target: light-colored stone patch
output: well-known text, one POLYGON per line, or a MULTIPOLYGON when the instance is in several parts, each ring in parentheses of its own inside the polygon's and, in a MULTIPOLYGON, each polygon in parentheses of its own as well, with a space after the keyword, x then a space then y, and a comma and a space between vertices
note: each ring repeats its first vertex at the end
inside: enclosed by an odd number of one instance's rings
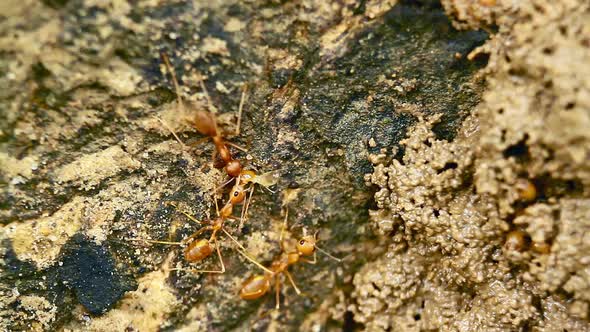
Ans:
POLYGON ((1 151, 0 156, 0 173, 4 178, 12 183, 17 182, 24 182, 32 176, 34 171, 38 169, 38 156, 30 155, 20 160, 13 157, 1 151))
POLYGON ((100 66, 96 66, 85 63, 81 63, 75 56, 64 50, 56 48, 47 48, 41 56, 40 60, 46 68, 59 78, 59 82, 61 86, 56 88, 64 90, 69 90, 79 85, 93 83, 97 82, 112 89, 115 94, 122 96, 126 96, 131 94, 136 91, 138 85, 141 80, 141 76, 130 66, 120 59, 116 58, 108 59, 106 63, 100 66))
POLYGON ((45 331, 56 318, 57 310, 56 306, 52 304, 46 299, 42 297, 29 295, 27 295, 18 297, 18 315, 20 319, 32 322, 28 325, 29 331, 45 331))
POLYGON ((209 325, 208 310, 206 304, 200 304, 192 308, 186 316, 184 320, 188 322, 186 325, 182 326, 177 329, 178 332, 186 332, 205 331, 209 330, 207 328, 209 325))
POLYGON ((6 227, 8 235, 11 240, 14 251, 19 260, 26 261, 31 261, 36 265, 38 269, 44 269, 54 264, 65 242, 79 230, 81 226, 84 210, 87 202, 85 198, 81 197, 75 197, 52 215, 20 222, 15 222, 6 227))
POLYGON ((224 26, 224 29, 228 32, 236 32, 242 30, 246 25, 246 23, 236 18, 232 17, 231 19, 230 17, 224 26))
POLYGON ((132 171, 137 169, 141 166, 140 162, 134 159, 127 153, 118 146, 112 146, 102 151, 83 156, 73 162, 62 167, 55 172, 55 179, 62 183, 71 183, 85 190, 90 190, 96 187, 102 180, 115 175, 122 171, 132 171))
POLYGON ((215 54, 223 56, 230 56, 229 48, 228 50, 227 46, 227 42, 221 39, 213 37, 207 37, 203 39, 203 44, 201 48, 205 53, 215 54))

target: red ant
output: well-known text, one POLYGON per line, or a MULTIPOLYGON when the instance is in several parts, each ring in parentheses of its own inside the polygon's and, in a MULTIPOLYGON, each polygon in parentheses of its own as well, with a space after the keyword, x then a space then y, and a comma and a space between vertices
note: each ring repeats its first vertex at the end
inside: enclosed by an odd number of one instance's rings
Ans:
MULTIPOLYGON (((217 127, 217 122, 215 116, 209 111, 198 110, 195 115, 194 119, 189 121, 199 133, 212 139, 215 149, 213 160, 215 161, 218 155, 221 161, 213 164, 218 168, 224 167, 226 172, 230 177, 234 178, 239 176, 242 170, 241 162, 237 159, 234 159, 227 145, 231 145, 240 149, 243 149, 236 145, 225 141, 217 127)), ((161 55, 166 67, 170 74, 176 91, 178 105, 182 108, 183 106, 178 82, 168 57, 164 52, 161 55)), ((246 89, 243 89, 238 111, 238 118, 236 127, 236 135, 239 135, 240 130, 241 118, 243 107, 245 101, 246 89)), ((207 91, 206 87, 199 75, 199 82, 202 90, 206 97, 209 108, 215 109, 207 91)), ((172 132, 178 141, 183 144, 173 131, 172 132)))
POLYGON ((280 289, 281 285, 280 278, 280 274, 285 274, 298 295, 302 294, 288 270, 289 266, 293 265, 299 262, 305 262, 311 264, 317 263, 316 254, 316 249, 331 258, 339 262, 342 260, 335 257, 320 248, 316 244, 318 231, 313 235, 304 236, 297 242, 296 251, 289 252, 285 252, 283 241, 283 234, 288 216, 288 212, 286 212, 284 225, 280 237, 281 255, 275 260, 271 264, 268 268, 265 268, 265 274, 252 276, 243 282, 239 294, 242 299, 249 300, 257 299, 265 295, 270 290, 271 284, 274 278, 276 302, 275 308, 280 310, 280 289), (305 258, 313 255, 313 261, 305 258))

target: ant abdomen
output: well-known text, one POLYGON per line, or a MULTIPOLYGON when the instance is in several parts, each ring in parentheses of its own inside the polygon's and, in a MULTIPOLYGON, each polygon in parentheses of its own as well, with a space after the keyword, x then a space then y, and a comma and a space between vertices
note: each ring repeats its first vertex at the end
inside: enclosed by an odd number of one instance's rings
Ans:
POLYGON ((210 112, 201 111, 196 112, 193 124, 197 131, 203 135, 211 137, 217 137, 217 130, 216 121, 214 117, 210 112))
POLYGON ((252 300, 257 299, 261 297, 267 293, 270 288, 270 280, 266 276, 260 275, 256 275, 258 276, 253 276, 246 280, 242 285, 240 292, 240 297, 245 300, 252 300))
POLYGON ((210 244, 210 242, 206 239, 202 239, 200 240, 191 242, 188 246, 184 251, 184 255, 187 262, 198 262, 210 256, 213 251, 213 249, 210 244))

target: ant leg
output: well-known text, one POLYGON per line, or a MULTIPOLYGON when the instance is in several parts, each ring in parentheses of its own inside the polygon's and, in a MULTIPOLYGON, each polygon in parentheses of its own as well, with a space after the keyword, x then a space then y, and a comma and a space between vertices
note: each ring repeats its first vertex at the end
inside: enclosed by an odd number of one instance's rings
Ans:
MULTIPOLYGON (((213 198, 215 203, 216 213, 217 216, 220 216, 220 212, 218 203, 217 198, 215 195, 213 198)), ((216 193, 216 192, 217 191, 213 192, 216 193)))
POLYGON ((276 295, 275 293, 276 298, 276 302, 275 309, 278 310, 280 309, 280 279, 278 275, 275 278, 275 283, 276 295))
POLYGON ((293 278, 290 273, 286 270, 284 271, 295 290, 298 295, 301 295, 301 291, 299 289, 296 285, 293 279, 293 278))
POLYGON ((207 270, 187 269, 180 268, 176 269, 170 269, 173 270, 185 270, 194 273, 213 273, 222 274, 226 271, 222 256, 219 248, 219 244, 216 238, 214 236, 213 241, 216 247, 216 249, 221 267, 221 269, 219 270, 207 270))
POLYGON ((216 159, 218 154, 218 150, 217 149, 213 149, 211 155, 211 163, 215 168, 216 163, 216 159))
POLYGON ((204 232, 211 230, 215 229, 211 226, 205 226, 198 230, 194 233, 189 236, 182 241, 184 243, 186 243, 204 232))
POLYGON ((173 84, 175 88, 177 99, 178 104, 181 109, 183 108, 180 91, 179 85, 177 80, 175 72, 172 68, 172 66, 168 57, 166 53, 162 52, 161 55, 166 67, 172 78, 173 84))
POLYGON ((181 245, 185 243, 181 242, 166 241, 154 240, 137 238, 130 238, 126 240, 138 242, 144 242, 157 244, 176 245, 181 245))
POLYGON ((225 228, 220 229, 223 231, 225 235, 229 237, 238 247, 236 250, 248 260, 266 272, 270 273, 274 273, 272 271, 265 267, 248 254, 246 248, 243 247, 230 233, 225 230, 225 228))
POLYGON ((272 194, 273 194, 276 192, 272 190, 268 187, 263 185, 261 186, 264 188, 272 194))
MULTIPOLYGON (((209 137, 205 137, 201 138, 196 141, 189 143, 188 145, 192 147, 195 147, 203 143, 204 142, 208 141, 211 138, 209 137)), ((192 125, 192 122, 191 123, 192 125)))
POLYGON ((245 85, 242 91, 238 112, 238 116, 235 134, 237 136, 240 134, 241 120, 244 103, 247 90, 247 85, 245 85))
POLYGON ((300 258, 300 260, 309 264, 315 265, 317 261, 317 254, 314 250, 314 253, 313 260, 306 259, 304 258, 300 258))
POLYGON ((230 233, 225 230, 225 228, 222 228, 222 231, 236 244, 239 248, 245 252, 247 252, 245 247, 242 246, 230 233))
POLYGON ((243 205, 242 206, 240 218, 240 222, 238 227, 238 231, 242 229, 245 222, 248 207, 249 199, 251 199, 252 193, 251 189, 250 187, 248 190, 244 190, 246 191, 250 191, 250 197, 246 199, 243 205))
POLYGON ((215 107, 202 78, 201 74, 197 72, 198 81, 207 101, 207 105, 209 109, 211 109, 213 113, 216 113, 217 112, 217 108, 215 107))
POLYGON ((242 215, 240 220, 240 224, 238 229, 242 229, 243 226, 245 221, 247 218, 248 211, 250 203, 251 202, 254 191, 255 186, 253 185, 250 190, 250 194, 248 199, 245 204, 243 209, 242 210, 242 215))
POLYGON ((187 147, 171 127, 163 120, 159 117, 160 116, 155 115, 154 116, 167 130, 171 132, 171 133, 180 144, 183 147, 187 147))
POLYGON ((186 216, 190 220, 199 224, 201 224, 203 223, 199 221, 195 218, 185 211, 184 210, 180 210, 177 205, 173 203, 168 203, 177 209, 180 212, 186 216))
POLYGON ((242 147, 241 146, 234 143, 228 141, 224 141, 226 144, 231 146, 246 153, 249 151, 246 148, 242 147))
POLYGON ((279 243, 280 245, 281 251, 284 251, 285 247, 284 242, 284 233, 287 226, 288 216, 288 208, 286 208, 285 211, 285 217, 281 231, 279 239, 279 243))

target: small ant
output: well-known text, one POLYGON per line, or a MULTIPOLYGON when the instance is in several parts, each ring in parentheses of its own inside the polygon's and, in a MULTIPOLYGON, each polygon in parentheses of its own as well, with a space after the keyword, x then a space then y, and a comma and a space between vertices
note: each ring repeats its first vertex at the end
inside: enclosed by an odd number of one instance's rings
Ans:
POLYGON ((280 278, 280 274, 285 274, 298 295, 302 294, 288 270, 289 266, 293 265, 299 262, 305 262, 311 264, 317 263, 316 249, 331 258, 339 262, 342 260, 335 257, 317 246, 317 232, 313 235, 302 236, 297 243, 296 251, 286 252, 284 248, 283 239, 283 235, 288 216, 288 209, 285 215, 285 222, 280 237, 281 255, 275 260, 271 264, 268 268, 265 268, 265 274, 252 276, 245 281, 243 283, 239 293, 240 297, 245 300, 255 300, 265 295, 270 290, 271 284, 274 278, 276 302, 275 308, 280 310, 280 289, 281 285, 280 278), (313 255, 313 260, 305 258, 313 255))
POLYGON ((274 192, 268 188, 276 183, 277 179, 277 171, 272 171, 257 175, 255 171, 251 170, 242 170, 241 174, 237 177, 236 182, 230 191, 228 200, 222 209, 222 213, 231 214, 234 206, 243 203, 246 198, 247 193, 249 192, 249 196, 241 213, 239 229, 241 229, 246 218, 251 200, 254 192, 255 184, 261 185, 272 193, 274 192))
MULTIPOLYGON (((183 246, 189 243, 184 249, 184 257, 187 262, 192 263, 197 263, 202 261, 208 257, 213 253, 213 244, 217 253, 221 267, 219 270, 205 270, 187 269, 195 273, 223 273, 226 271, 216 234, 221 231, 235 243, 239 247, 238 252, 253 263, 268 272, 272 272, 247 254, 246 250, 224 227, 224 221, 232 217, 222 210, 220 214, 218 210, 218 217, 213 220, 206 226, 204 226, 186 238, 179 242, 139 239, 129 239, 133 241, 140 241, 152 243, 171 245, 178 245, 183 246), (211 231, 211 236, 207 239, 192 240, 207 231, 211 231)), ((203 224, 185 211, 180 210, 188 219, 199 224, 203 224)), ((175 204, 170 203, 173 207, 178 208, 175 204)), ((184 270, 180 268, 170 270, 184 270)))
MULTIPOLYGON (((237 159, 233 158, 227 145, 231 145, 239 149, 243 149, 236 145, 229 142, 225 141, 218 128, 215 116, 209 111, 198 110, 195 115, 194 119, 189 121, 199 133, 212 139, 215 149, 213 157, 215 168, 225 168, 226 173, 232 178, 238 177, 242 170, 241 162, 237 159), (215 162, 218 155, 220 159, 219 162, 215 162)), ((172 78, 176 93, 179 107, 184 108, 181 97, 179 85, 174 71, 172 70, 172 66, 168 57, 165 53, 160 53, 166 67, 172 78)), ((239 135, 240 131, 241 117, 246 95, 246 88, 242 92, 238 110, 238 116, 235 135, 239 135)), ((205 85, 199 75, 199 82, 202 90, 206 97, 207 101, 208 107, 215 109, 208 93, 205 85)), ((174 132, 166 126, 180 143, 184 145, 174 132)))

